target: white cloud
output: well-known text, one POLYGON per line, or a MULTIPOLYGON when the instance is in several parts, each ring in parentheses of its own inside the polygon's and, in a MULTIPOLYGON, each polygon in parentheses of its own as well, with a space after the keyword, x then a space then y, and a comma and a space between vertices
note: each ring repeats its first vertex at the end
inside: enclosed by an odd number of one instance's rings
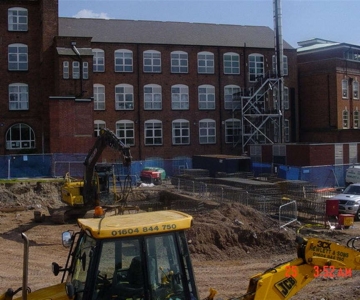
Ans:
POLYGON ((110 19, 107 14, 108 13, 96 13, 91 10, 87 9, 82 9, 75 15, 72 17, 79 18, 95 18, 106 19, 110 19))

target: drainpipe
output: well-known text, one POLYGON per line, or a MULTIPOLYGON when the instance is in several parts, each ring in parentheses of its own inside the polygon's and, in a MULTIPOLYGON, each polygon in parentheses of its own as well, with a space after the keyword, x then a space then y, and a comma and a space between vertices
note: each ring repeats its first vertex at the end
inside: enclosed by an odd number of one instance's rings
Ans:
POLYGON ((83 63, 82 58, 79 51, 76 46, 76 42, 71 42, 71 47, 73 51, 77 56, 79 58, 80 66, 80 75, 79 73, 80 79, 80 85, 81 91, 79 95, 76 96, 78 97, 82 97, 84 93, 83 88, 83 73, 82 75, 83 69, 83 63))

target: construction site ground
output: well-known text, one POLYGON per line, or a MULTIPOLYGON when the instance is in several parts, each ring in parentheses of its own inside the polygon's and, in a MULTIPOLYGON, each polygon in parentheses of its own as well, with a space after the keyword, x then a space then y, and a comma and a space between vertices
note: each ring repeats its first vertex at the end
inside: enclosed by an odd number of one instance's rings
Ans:
MULTIPOLYGON (((277 221, 251 208, 237 204, 230 203, 194 213, 194 227, 187 233, 200 299, 206 298, 210 287, 219 291, 215 299, 227 299, 245 294, 250 277, 296 257, 295 237, 297 232, 306 237, 323 237, 331 241, 345 245, 349 238, 359 235, 360 222, 356 222, 348 229, 330 229, 319 227, 310 228, 298 223, 280 229, 277 221)), ((0 258, 0 294, 9 288, 16 289, 22 286, 23 242, 20 234, 24 232, 30 240, 29 272, 29 287, 34 290, 61 282, 61 276, 55 277, 51 271, 51 263, 55 261, 61 265, 65 264, 68 250, 61 245, 61 232, 68 230, 77 230, 77 223, 57 224, 51 222, 47 207, 57 208, 62 205, 59 198, 59 183, 31 182, 9 184, 0 184, 0 243, 1 247, 0 258), (34 210, 40 211, 45 218, 43 222, 34 222, 34 210)), ((360 272, 353 269, 351 278, 337 276, 333 279, 318 277, 291 299, 304 300, 360 299, 360 272)), ((143 187, 142 193, 148 193, 152 187, 143 187)))

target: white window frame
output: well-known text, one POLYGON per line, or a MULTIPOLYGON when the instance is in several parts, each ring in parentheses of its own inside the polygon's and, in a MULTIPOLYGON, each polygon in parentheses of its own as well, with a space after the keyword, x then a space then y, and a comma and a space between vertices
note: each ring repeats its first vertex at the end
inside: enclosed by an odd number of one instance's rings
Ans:
POLYGON ((199 144, 216 144, 216 121, 212 119, 203 119, 199 121, 199 144))
POLYGON ((101 130, 106 128, 106 122, 102 120, 94 120, 94 136, 96 137, 100 136, 100 134, 101 130))
POLYGON ((225 143, 228 144, 233 143, 231 144, 238 142, 241 137, 241 120, 239 119, 229 119, 225 120, 225 143))
POLYGON ((356 80, 355 79, 352 83, 353 95, 353 99, 355 100, 359 100, 359 82, 356 80))
POLYGON ((341 83, 342 87, 342 99, 348 99, 349 91, 348 92, 349 87, 348 85, 348 81, 347 79, 343 79, 341 83))
POLYGON ((206 85, 200 85, 198 88, 198 106, 199 110, 215 110, 216 107, 215 102, 216 98, 215 97, 215 88, 213 85, 209 85, 205 84, 206 85))
POLYGON ((17 123, 15 124, 14 124, 7 130, 6 135, 6 149, 9 150, 32 149, 36 149, 36 143, 34 130, 28 125, 23 123, 17 123), (13 136, 16 136, 16 140, 15 137, 13 140, 13 136), (12 132, 16 130, 18 132, 12 132))
POLYGON ((105 54, 104 50, 100 49, 92 49, 93 57, 93 72, 105 72, 105 54))
POLYGON ((284 136, 285 142, 290 142, 290 123, 288 119, 284 119, 284 136))
POLYGON ((353 114, 353 128, 355 129, 359 129, 360 113, 358 109, 358 107, 356 107, 353 114))
POLYGON ((28 71, 28 46, 24 44, 16 43, 17 44, 12 44, 8 45, 8 70, 11 71, 28 71))
POLYGON ((288 76, 289 74, 288 59, 289 58, 285 55, 283 55, 283 76, 288 76))
POLYGON ((152 120, 148 120, 144 122, 144 144, 147 146, 161 146, 163 143, 163 128, 162 121, 153 119, 152 120))
POLYGON ((172 121, 172 145, 189 145, 190 143, 190 123, 188 120, 182 119, 177 119, 172 121))
POLYGON ((149 84, 144 86, 144 110, 161 110, 162 108, 162 88, 160 85, 156 84, 149 84))
POLYGON ((171 59, 171 73, 188 73, 188 53, 183 51, 174 51, 170 53, 171 59))
POLYGON ((114 68, 115 72, 122 72, 126 73, 133 72, 133 53, 131 50, 125 49, 119 49, 114 51, 114 68))
POLYGON ((29 110, 29 88, 27 84, 21 83, 11 83, 13 84, 9 84, 9 110, 29 110))
POLYGON ((83 75, 82 79, 87 80, 89 77, 89 71, 88 62, 83 62, 82 67, 82 77, 83 75))
POLYGON ((135 144, 135 124, 133 121, 129 120, 120 120, 116 122, 116 130, 115 132, 117 137, 126 145, 130 146, 134 146, 135 144))
POLYGON ((214 59, 214 54, 211 52, 205 51, 197 53, 198 74, 214 74, 215 72, 215 67, 214 69, 215 64, 214 59))
POLYGON ((289 110, 290 106, 289 93, 289 88, 284 86, 283 91, 283 100, 284 108, 285 110, 289 110))
POLYGON ((70 73, 69 61, 63 61, 63 79, 68 79, 70 78, 70 74, 69 71, 70 73))
MULTIPOLYGON (((288 76, 288 57, 285 55, 283 55, 283 76, 288 76)), ((277 66, 276 57, 274 54, 272 57, 272 71, 275 76, 277 73, 277 66)))
POLYGON ((146 73, 161 73, 161 52, 160 52, 156 50, 147 50, 143 52, 143 72, 146 73))
POLYGON ((224 87, 224 109, 229 110, 240 108, 241 102, 241 97, 240 92, 241 94, 241 87, 237 85, 227 85, 225 86, 224 87), (235 93, 239 93, 237 100, 234 100, 233 96, 235 93))
POLYGON ((75 79, 80 79, 80 62, 78 61, 73 61, 72 64, 72 78, 75 79))
POLYGON ((134 110, 134 89, 132 85, 128 84, 119 84, 115 86, 115 110, 134 110))
POLYGON ((26 8, 18 7, 13 7, 8 9, 8 31, 28 31, 28 11, 26 8))
POLYGON ((257 53, 253 53, 248 56, 248 61, 249 81, 252 82, 256 82, 258 77, 263 77, 265 73, 264 55, 257 53))
POLYGON ((93 85, 94 103, 94 110, 105 110, 106 106, 105 107, 106 102, 105 93, 105 86, 101 84, 95 84, 93 85))
POLYGON ((180 84, 176 84, 171 87, 171 106, 172 110, 188 110, 189 108, 189 87, 186 85, 180 84))
POLYGON ((223 54, 223 64, 224 74, 235 75, 240 74, 240 55, 236 53, 232 52, 228 52, 223 54))
POLYGON ((346 107, 345 108, 342 113, 342 128, 345 129, 349 129, 349 112, 346 107))

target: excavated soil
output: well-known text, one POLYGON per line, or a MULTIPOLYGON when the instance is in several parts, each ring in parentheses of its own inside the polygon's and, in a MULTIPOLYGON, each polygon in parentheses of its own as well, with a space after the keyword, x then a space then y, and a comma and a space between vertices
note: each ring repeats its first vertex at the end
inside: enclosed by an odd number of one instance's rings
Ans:
MULTIPOLYGON (((280 229, 277 221, 251 208, 238 204, 230 203, 192 214, 194 218, 194 225, 188 232, 189 248, 191 252, 200 298, 205 298, 211 286, 219 292, 215 299, 226 299, 244 294, 251 276, 263 272, 269 268, 292 259, 296 257, 296 250, 295 239, 297 231, 302 224, 296 224, 280 229)), ((71 229, 77 230, 76 224, 54 224, 49 219, 48 207, 55 208, 62 206, 59 196, 60 183, 28 182, 28 183, 0 184, 0 244, 2 249, 0 253, 0 293, 11 287, 15 289, 21 286, 23 248, 21 235, 23 231, 30 240, 29 275, 29 285, 32 290, 60 282, 61 278, 53 276, 51 269, 51 264, 54 260, 60 264, 65 264, 67 256, 67 250, 61 246, 61 232, 71 229), (33 221, 35 209, 41 212, 44 217, 44 222, 40 223, 33 221)), ((359 272, 353 271, 350 278, 339 278, 332 279, 317 278, 291 299, 304 300, 360 299, 359 272)), ((345 245, 349 238, 355 236, 359 233, 360 224, 356 222, 351 228, 345 230, 315 229, 303 229, 300 233, 305 236, 320 237, 345 245)), ((144 200, 151 193, 157 193, 159 188, 148 187, 139 193, 144 200)))

